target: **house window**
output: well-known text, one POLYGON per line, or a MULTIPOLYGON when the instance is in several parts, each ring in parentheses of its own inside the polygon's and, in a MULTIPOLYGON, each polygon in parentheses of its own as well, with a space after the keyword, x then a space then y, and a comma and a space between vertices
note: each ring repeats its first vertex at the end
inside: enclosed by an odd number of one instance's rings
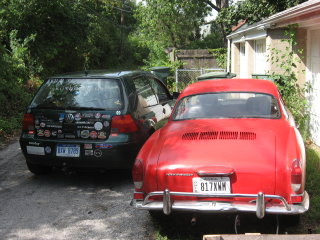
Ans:
POLYGON ((266 41, 265 39, 261 39, 259 40, 255 40, 255 44, 254 59, 254 73, 257 74, 266 74, 266 53, 266 41))

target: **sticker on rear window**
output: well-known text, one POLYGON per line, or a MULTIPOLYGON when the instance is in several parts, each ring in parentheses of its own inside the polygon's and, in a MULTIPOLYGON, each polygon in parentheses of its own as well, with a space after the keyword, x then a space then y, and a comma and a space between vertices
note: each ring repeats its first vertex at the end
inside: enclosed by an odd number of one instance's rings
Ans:
POLYGON ((100 122, 96 122, 94 125, 95 130, 99 131, 100 130, 103 128, 103 124, 100 122))
POLYGON ((96 139, 98 135, 99 134, 95 131, 91 131, 89 135, 91 139, 96 139))
POLYGON ((81 137, 84 138, 89 138, 89 130, 82 130, 81 133, 81 137))
POLYGON ((61 123, 64 119, 65 115, 64 113, 60 113, 59 116, 59 120, 61 123))
POLYGON ((81 120, 81 114, 80 113, 76 113, 74 116, 74 119, 77 121, 81 120))
POLYGON ((95 116, 96 120, 97 119, 101 117, 101 113, 96 113, 95 116))

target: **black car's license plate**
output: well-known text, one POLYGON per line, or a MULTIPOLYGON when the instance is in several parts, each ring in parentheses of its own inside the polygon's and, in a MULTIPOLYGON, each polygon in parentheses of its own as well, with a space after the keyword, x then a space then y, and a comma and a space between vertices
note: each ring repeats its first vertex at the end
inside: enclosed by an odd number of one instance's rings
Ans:
POLYGON ((56 156, 61 157, 79 157, 80 155, 80 146, 75 144, 59 144, 57 145, 56 156))

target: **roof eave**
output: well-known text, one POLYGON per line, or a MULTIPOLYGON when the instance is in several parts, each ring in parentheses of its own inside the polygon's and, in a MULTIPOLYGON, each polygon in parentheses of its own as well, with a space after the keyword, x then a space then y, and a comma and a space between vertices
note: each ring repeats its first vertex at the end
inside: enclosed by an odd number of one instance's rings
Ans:
POLYGON ((318 0, 310 0, 306 2, 273 15, 259 22, 258 21, 258 25, 250 26, 242 30, 240 29, 236 32, 232 33, 227 36, 227 39, 231 39, 237 36, 250 31, 259 29, 264 30, 269 28, 282 27, 288 24, 276 25, 277 23, 289 21, 291 19, 299 17, 309 13, 315 12, 320 10, 320 1, 318 0))

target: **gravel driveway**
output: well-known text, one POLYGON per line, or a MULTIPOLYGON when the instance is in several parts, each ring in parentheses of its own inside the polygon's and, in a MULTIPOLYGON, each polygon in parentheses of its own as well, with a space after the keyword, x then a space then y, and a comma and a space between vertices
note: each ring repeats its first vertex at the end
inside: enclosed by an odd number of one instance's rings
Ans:
MULTIPOLYGON (((191 214, 173 214, 169 216, 163 216, 155 220, 151 218, 147 211, 134 210, 129 204, 133 193, 133 187, 130 171, 109 171, 105 173, 77 173, 67 174, 60 171, 55 171, 51 174, 44 176, 34 176, 27 168, 18 142, 14 142, 6 148, 0 151, 0 239, 78 239, 162 239, 202 239, 203 234, 234 234, 234 215, 211 214, 199 216, 197 226, 190 226, 191 214)), ((254 232, 275 233, 276 226, 274 216, 260 223, 253 215, 253 219, 245 220, 242 228, 243 232, 254 232)))
POLYGON ((154 228, 148 212, 134 210, 129 204, 132 196, 133 188, 129 171, 112 171, 105 173, 74 173, 70 175, 55 170, 52 174, 45 176, 35 176, 28 171, 18 141, 0 151, 0 239, 149 239, 153 237, 154 228))

